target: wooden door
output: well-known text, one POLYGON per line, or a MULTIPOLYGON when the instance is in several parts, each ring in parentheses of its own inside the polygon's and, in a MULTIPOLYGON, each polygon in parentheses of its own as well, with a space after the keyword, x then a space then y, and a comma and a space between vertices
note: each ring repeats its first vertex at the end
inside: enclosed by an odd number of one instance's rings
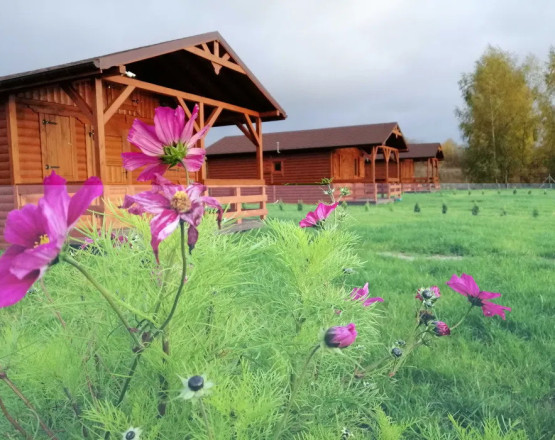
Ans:
POLYGON ((41 146, 43 177, 50 175, 52 169, 59 175, 71 182, 78 181, 78 171, 77 156, 75 142, 75 118, 67 116, 62 116, 50 114, 40 114, 40 118, 41 146))

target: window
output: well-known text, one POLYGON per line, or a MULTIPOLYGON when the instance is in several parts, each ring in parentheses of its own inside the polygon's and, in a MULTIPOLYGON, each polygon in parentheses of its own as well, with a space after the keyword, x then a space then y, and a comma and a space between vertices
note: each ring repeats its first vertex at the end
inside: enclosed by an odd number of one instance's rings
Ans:
POLYGON ((271 170, 272 174, 276 174, 283 175, 283 161, 281 160, 275 160, 273 161, 272 162, 272 166, 271 170))
POLYGON ((359 161, 359 159, 358 158, 354 158, 354 176, 360 176, 359 161))

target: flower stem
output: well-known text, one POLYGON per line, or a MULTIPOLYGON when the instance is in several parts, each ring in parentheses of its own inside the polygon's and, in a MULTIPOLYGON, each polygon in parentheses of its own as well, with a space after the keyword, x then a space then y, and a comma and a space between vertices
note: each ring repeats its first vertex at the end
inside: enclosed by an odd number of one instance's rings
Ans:
POLYGON ((132 339, 137 348, 143 347, 135 334, 131 330, 130 326, 121 312, 118 308, 113 299, 111 294, 102 286, 97 282, 87 270, 76 261, 72 258, 66 254, 60 254, 60 259, 68 263, 73 266, 81 272, 87 279, 102 295, 106 300, 117 315, 132 339))
POLYGON ((466 313, 460 321, 449 329, 451 329, 451 331, 457 328, 466 318, 469 314, 473 307, 472 303, 469 309, 468 309, 466 313))
POLYGON ((203 401, 202 396, 199 400, 199 403, 202 415, 203 418, 205 423, 209 439, 214 440, 214 436, 211 427, 203 401))
POLYGON ((29 409, 30 411, 34 413, 41 427, 51 440, 58 440, 58 438, 50 429, 42 419, 41 419, 33 405, 31 403, 8 377, 6 372, 5 372, 0 365, 0 380, 3 380, 8 386, 29 409))
POLYGON ((119 406, 123 400, 129 387, 131 380, 134 375, 140 359, 142 355, 142 351, 137 353, 133 361, 133 363, 122 388, 119 396, 115 406, 119 406))
POLYGON ((164 322, 159 328, 159 332, 162 332, 167 326, 173 317, 177 307, 178 302, 182 293, 185 282, 187 266, 186 260, 185 237, 185 229, 184 222, 180 219, 181 248, 182 266, 182 271, 181 278, 178 290, 176 294, 172 308, 168 316, 164 322))
POLYGON ((0 397, 0 408, 5 417, 16 430, 21 433, 22 436, 27 440, 32 440, 33 438, 32 436, 27 433, 11 415, 8 411, 4 404, 2 399, 0 397))
MULTIPOLYGON (((52 297, 50 295, 47 290, 43 279, 41 277, 40 281, 40 285, 43 292, 49 303, 52 305, 54 304, 52 297)), ((66 328, 66 324, 61 315, 57 309, 54 309, 54 313, 56 314, 57 318, 61 324, 64 329, 66 328)))
POLYGON ((312 350, 308 356, 299 375, 294 382, 287 406, 285 410, 275 435, 273 436, 274 440, 278 439, 282 432, 286 424, 293 401, 300 387, 300 383, 301 383, 307 369, 307 367, 313 357, 320 347, 319 343, 312 350))

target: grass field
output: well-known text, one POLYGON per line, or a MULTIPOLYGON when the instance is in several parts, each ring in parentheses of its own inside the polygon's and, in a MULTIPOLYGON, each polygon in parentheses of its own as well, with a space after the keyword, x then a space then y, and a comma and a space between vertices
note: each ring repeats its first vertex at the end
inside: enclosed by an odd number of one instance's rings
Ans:
MULTIPOLYGON (((551 439, 555 431, 555 403, 553 367, 555 358, 553 319, 555 315, 555 191, 502 190, 498 191, 447 191, 428 194, 405 194, 400 203, 372 206, 348 206, 348 227, 360 236, 357 251, 366 264, 352 275, 353 287, 370 282, 370 296, 382 296, 386 301, 380 305, 383 311, 379 329, 384 352, 397 339, 408 333, 414 311, 414 293, 417 288, 436 284, 441 287, 440 318, 452 326, 467 311, 467 300, 444 284, 453 274, 470 273, 483 290, 503 293, 498 303, 512 308, 504 322, 500 317, 485 318, 478 308, 449 338, 443 338, 432 349, 423 347, 392 380, 382 384, 388 399, 383 406, 395 421, 413 421, 413 438, 423 438, 432 431, 448 432, 453 429, 448 417, 449 413, 464 424, 479 426, 485 419, 496 418, 502 426, 517 422, 533 440, 551 439), (416 202, 421 209, 420 213, 413 212, 416 202), (477 216, 471 213, 475 205, 479 207, 477 216), (447 214, 442 214, 442 204, 447 205, 447 214)), ((269 217, 299 221, 312 206, 304 206, 300 212, 295 205, 270 205, 269 217)))

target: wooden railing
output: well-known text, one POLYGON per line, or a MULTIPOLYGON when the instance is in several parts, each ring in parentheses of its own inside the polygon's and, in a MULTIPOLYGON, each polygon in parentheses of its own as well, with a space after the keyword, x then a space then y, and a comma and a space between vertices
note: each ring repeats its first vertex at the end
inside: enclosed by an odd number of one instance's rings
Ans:
POLYGON ((206 179, 204 183, 208 188, 208 195, 214 197, 226 208, 224 218, 235 219, 238 224, 242 223, 243 218, 250 217, 258 217, 264 220, 268 213, 266 205, 267 199, 264 180, 250 179, 206 179), (253 208, 243 204, 259 205, 253 208))

